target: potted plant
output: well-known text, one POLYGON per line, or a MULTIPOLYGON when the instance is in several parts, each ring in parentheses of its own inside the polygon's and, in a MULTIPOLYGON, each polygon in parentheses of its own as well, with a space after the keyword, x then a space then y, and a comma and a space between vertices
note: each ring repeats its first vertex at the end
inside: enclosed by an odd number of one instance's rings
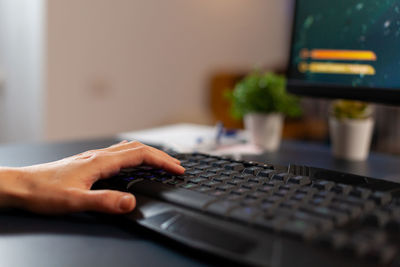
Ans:
POLYGON ((332 144, 332 151, 334 156, 338 158, 355 161, 360 161, 364 160, 368 157, 374 124, 373 114, 373 110, 371 106, 365 102, 344 100, 338 100, 333 102, 331 110, 331 114, 329 120, 329 126, 332 144))
POLYGON ((278 149, 281 139, 284 115, 293 117, 301 115, 301 111, 298 98, 286 93, 286 80, 284 76, 275 74, 271 72, 262 73, 258 71, 254 71, 236 84, 234 90, 230 92, 229 96, 232 103, 232 115, 236 118, 244 118, 245 129, 249 132, 250 141, 254 144, 263 148, 267 151, 274 151, 278 149))

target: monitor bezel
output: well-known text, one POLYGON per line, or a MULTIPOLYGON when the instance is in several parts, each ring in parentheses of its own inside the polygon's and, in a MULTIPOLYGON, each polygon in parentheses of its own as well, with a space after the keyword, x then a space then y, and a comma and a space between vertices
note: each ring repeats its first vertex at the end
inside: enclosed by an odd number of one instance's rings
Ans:
POLYGON ((290 78, 290 68, 293 57, 292 53, 295 36, 295 25, 297 17, 298 0, 293 0, 294 2, 292 20, 293 18, 291 32, 289 56, 289 61, 287 65, 287 91, 294 94, 305 96, 334 99, 349 99, 386 104, 395 105, 400 105, 400 89, 373 87, 353 87, 349 86, 325 83, 307 82, 300 80, 290 78))

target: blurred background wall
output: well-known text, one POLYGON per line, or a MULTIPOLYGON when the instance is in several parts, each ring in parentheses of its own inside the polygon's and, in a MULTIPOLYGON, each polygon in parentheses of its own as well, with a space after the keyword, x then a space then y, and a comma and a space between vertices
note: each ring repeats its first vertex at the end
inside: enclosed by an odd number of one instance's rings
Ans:
POLYGON ((221 71, 244 72, 258 66, 284 67, 287 59, 291 18, 291 0, 206 0, 198 1, 176 0, 161 1, 156 0, 0 0, 0 74, 5 80, 0 93, 0 142, 71 139, 111 135, 119 132, 184 121, 188 122, 211 123, 209 107, 209 81, 213 73, 221 71))

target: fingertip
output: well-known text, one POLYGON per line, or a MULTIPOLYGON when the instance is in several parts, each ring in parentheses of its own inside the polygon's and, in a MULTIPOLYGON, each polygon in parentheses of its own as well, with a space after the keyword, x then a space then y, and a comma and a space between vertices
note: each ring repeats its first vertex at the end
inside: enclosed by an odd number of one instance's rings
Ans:
POLYGON ((134 196, 130 194, 126 194, 120 198, 118 206, 119 211, 125 213, 125 212, 129 212, 133 210, 135 208, 136 204, 136 200, 134 196))

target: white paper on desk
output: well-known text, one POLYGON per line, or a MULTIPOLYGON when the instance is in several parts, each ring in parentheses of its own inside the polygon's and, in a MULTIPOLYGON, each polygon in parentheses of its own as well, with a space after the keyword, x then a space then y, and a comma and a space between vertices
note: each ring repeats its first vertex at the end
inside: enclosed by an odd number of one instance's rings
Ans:
POLYGON ((176 150, 177 152, 186 153, 194 151, 197 148, 199 139, 203 140, 214 141, 216 137, 216 132, 215 127, 202 125, 190 124, 177 124, 173 125, 167 126, 162 127, 139 131, 127 132, 119 134, 118 137, 122 139, 135 140, 156 145, 160 145, 176 150))

